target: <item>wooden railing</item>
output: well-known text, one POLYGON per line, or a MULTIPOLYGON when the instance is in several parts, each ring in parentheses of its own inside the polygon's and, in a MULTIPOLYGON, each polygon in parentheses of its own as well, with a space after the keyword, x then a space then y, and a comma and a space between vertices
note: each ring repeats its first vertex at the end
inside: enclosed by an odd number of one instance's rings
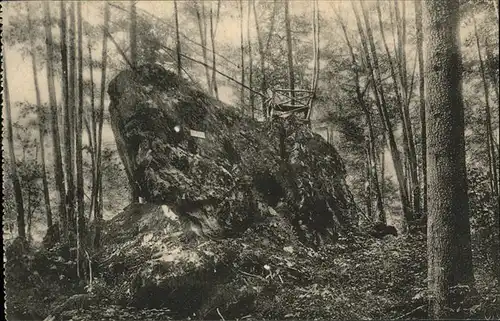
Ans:
POLYGON ((274 116, 283 117, 287 117, 294 113, 303 113, 305 119, 308 119, 310 114, 310 110, 313 98, 313 92, 309 90, 300 90, 280 89, 275 89, 267 93, 267 97, 264 103, 268 119, 272 119, 274 116))

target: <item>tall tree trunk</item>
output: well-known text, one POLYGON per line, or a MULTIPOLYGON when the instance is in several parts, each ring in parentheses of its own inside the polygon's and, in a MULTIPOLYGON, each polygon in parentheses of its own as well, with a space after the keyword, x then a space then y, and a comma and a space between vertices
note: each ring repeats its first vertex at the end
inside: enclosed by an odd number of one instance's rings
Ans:
POLYGON ((462 61, 458 39, 459 21, 459 3, 454 0, 439 1, 425 0, 424 13, 426 25, 425 34, 428 35, 425 70, 427 89, 426 119, 428 138, 427 153, 429 190, 428 199, 428 218, 427 233, 428 255, 428 286, 430 301, 430 317, 435 319, 463 317, 462 313, 456 311, 456 304, 463 300, 463 288, 456 288, 461 285, 474 286, 471 245, 465 157, 464 118, 464 110, 461 89, 461 75, 462 61))
POLYGON ((65 194, 64 177, 62 159, 58 119, 58 114, 56 96, 54 78, 54 63, 53 42, 51 24, 50 6, 49 2, 43 2, 44 12, 45 18, 44 23, 46 38, 47 70, 47 80, 49 96, 49 100, 51 108, 51 118, 54 162, 54 167, 56 187, 58 191, 59 199, 59 209, 60 221, 62 225, 63 233, 67 241, 68 233, 68 220, 65 203, 65 194))
MULTIPOLYGON (((481 51, 480 41, 475 17, 473 17, 474 31, 480 66, 480 70, 484 89, 485 107, 486 118, 485 121, 485 126, 487 137, 486 141, 487 143, 488 167, 489 168, 488 173, 490 184, 491 193, 497 204, 500 202, 498 184, 497 160, 494 146, 495 142, 493 136, 491 114, 489 98, 489 84, 487 80, 486 70, 481 51)), ((493 243, 490 249, 491 256, 494 263, 494 267, 493 271, 500 282, 500 255, 499 251, 500 245, 500 229, 497 213, 493 213, 492 221, 494 222, 495 226, 499 227, 493 233, 493 243)))
POLYGON ((427 177, 426 140, 426 129, 425 96, 424 66, 423 49, 423 37, 422 6, 421 0, 414 0, 416 23, 416 35, 417 53, 419 69, 419 97, 420 111, 421 133, 420 135, 421 139, 421 145, 422 179, 422 218, 426 216, 427 210, 427 177))
MULTIPOLYGON (((376 219, 384 224, 386 221, 386 217, 383 205, 382 192, 379 183, 377 169, 377 160, 375 142, 375 135, 373 125, 371 112, 364 99, 362 89, 361 91, 360 79, 358 69, 356 69, 354 74, 357 102, 363 111, 368 128, 368 148, 367 146, 368 154, 369 176, 370 188, 371 190, 371 185, 374 185, 378 214, 376 219)), ((358 66, 353 47, 349 39, 346 27, 343 21, 339 17, 339 19, 345 40, 348 47, 353 65, 358 66)), ((371 200, 370 205, 371 207, 371 200)))
POLYGON ((68 32, 69 40, 68 52, 69 60, 69 66, 68 103, 67 105, 68 109, 66 115, 67 118, 65 130, 66 142, 65 150, 66 166, 66 186, 67 188, 66 203, 69 225, 70 230, 76 232, 75 207, 75 183, 74 179, 75 151, 75 114, 76 106, 75 102, 76 94, 76 71, 75 38, 75 6, 74 2, 70 2, 70 20, 68 32))
POLYGON ((181 46, 180 41, 178 13, 177 0, 174 0, 174 10, 175 18, 176 38, 176 47, 177 67, 177 71, 179 76, 183 75, 182 74, 181 53, 181 46))
POLYGON ((403 90, 404 103, 402 107, 404 119, 404 130, 406 133, 408 145, 408 164, 410 176, 410 186, 412 193, 411 197, 413 208, 413 212, 419 216, 421 215, 420 196, 420 185, 418 179, 418 170, 416 154, 413 131, 409 109, 409 106, 413 89, 413 82, 408 83, 407 61, 406 52, 407 33, 406 30, 406 1, 401 1, 402 11, 402 18, 400 19, 401 31, 401 39, 398 43, 400 48, 401 56, 400 66, 401 74, 401 79, 403 90))
POLYGON ((89 223, 91 219, 92 213, 94 213, 94 220, 95 218, 95 206, 97 199, 98 184, 97 183, 97 122, 97 118, 95 106, 95 87, 93 75, 93 63, 91 43, 89 41, 88 46, 88 53, 90 64, 90 75, 91 97, 90 101, 91 107, 91 133, 92 145, 91 154, 92 174, 91 197, 91 202, 89 212, 89 223))
POLYGON ((81 253, 81 247, 83 246, 85 229, 84 202, 84 189, 83 166, 82 136, 83 126, 83 29, 81 8, 82 6, 80 1, 77 4, 78 30, 78 106, 76 122, 76 197, 78 206, 77 221, 77 273, 80 274, 80 267, 79 265, 81 253))
MULTIPOLYGON (((396 98, 396 102, 399 109, 399 113, 403 129, 403 145, 405 153, 407 157, 407 173, 409 173, 409 180, 407 180, 407 190, 412 192, 412 194, 408 193, 408 201, 413 201, 413 213, 419 213, 420 203, 420 189, 418 183, 418 177, 417 166, 413 136, 413 131, 411 127, 409 112, 409 100, 410 96, 408 88, 406 73, 406 56, 404 52, 405 40, 398 41, 398 56, 402 61, 394 61, 386 41, 380 4, 380 0, 378 0, 376 8, 381 36, 389 63, 389 67, 396 98), (398 66, 397 70, 405 73, 400 75, 399 81, 397 76, 395 64, 398 66), (402 92, 398 85, 398 81, 401 83, 402 92)), ((364 3, 360 1, 370 43, 373 53, 374 47, 373 37, 370 23, 364 3)), ((402 39, 405 39, 406 30, 405 23, 403 22, 402 32, 398 33, 402 39)))
POLYGON ((130 29, 129 33, 130 41, 130 52, 131 50, 130 57, 131 63, 133 68, 136 68, 138 63, 137 46, 137 17, 136 0, 131 0, 130 3, 130 29))
POLYGON ((492 126, 491 113, 489 94, 489 85, 487 79, 486 72, 486 68, 485 68, 481 50, 480 41, 475 18, 473 16, 474 32, 475 36, 478 55, 480 66, 480 70, 483 84, 485 103, 485 111, 486 117, 485 122, 485 126, 487 138, 487 149, 489 168, 490 168, 489 173, 490 185, 491 191, 494 196, 498 198, 498 180, 496 158, 494 146, 494 142, 492 126))
MULTIPOLYGON (((396 174, 405 223, 407 224, 412 221, 413 217, 408 199, 408 194, 406 185, 406 181, 403 170, 403 165, 398 148, 397 147, 392 124, 389 117, 383 87, 381 74, 379 66, 377 53, 374 45, 373 36, 370 31, 368 34, 368 41, 364 34, 359 15, 353 3, 353 9, 365 56, 367 65, 371 79, 376 105, 386 132, 389 146, 396 174), (370 46, 369 50, 367 42, 368 42, 370 46), (372 56, 370 57, 370 48, 372 56)), ((368 27, 367 25, 367 30, 372 30, 368 27)))
MULTIPOLYGON (((40 91, 38 80, 37 65, 34 37, 32 33, 30 33, 30 52, 32 63, 32 67, 36 100, 38 120, 39 122, 38 127, 38 131, 40 143, 40 157, 44 204, 47 222, 47 227, 49 228, 53 225, 48 183, 46 170, 45 153, 45 116, 41 102, 40 91)), ((31 18, 30 5, 27 3, 28 23, 28 29, 32 31, 32 22, 31 18)))
POLYGON ((242 107, 242 109, 245 102, 245 66, 244 44, 243 17, 243 1, 241 0, 239 1, 240 15, 240 40, 241 62, 241 82, 242 84, 240 98, 242 107))
POLYGON ((7 137, 10 162, 10 173, 14 191, 17 213, 17 223, 18 235, 22 240, 26 240, 25 223, 25 215, 22 191, 20 182, 17 171, 17 167, 13 137, 13 132, 10 99, 7 75, 6 60, 5 54, 3 57, 4 81, 4 95, 6 114, 7 137))
POLYGON ((309 102, 309 108, 306 115, 306 119, 309 121, 312 114, 312 110, 313 104, 316 94, 318 83, 319 78, 320 58, 320 36, 319 12, 318 5, 318 1, 314 0, 313 3, 312 24, 313 28, 313 78, 311 88, 312 95, 309 102))
MULTIPOLYGON (((102 208, 102 169, 101 171, 102 163, 102 133, 104 118, 104 109, 106 89, 106 79, 107 57, 107 35, 109 28, 109 23, 110 15, 109 4, 105 2, 105 5, 103 35, 102 58, 101 83, 100 101, 98 138, 97 145, 96 173, 97 189, 98 190, 95 202, 95 231, 94 244, 95 248, 100 248, 100 242, 101 226, 103 217, 102 208)), ((138 200, 138 195, 132 195, 134 200, 138 200)), ((133 187, 132 190, 136 190, 133 187)))
POLYGON ((269 52, 270 44, 271 39, 274 34, 275 25, 277 8, 277 1, 279 0, 274 0, 273 3, 273 10, 271 14, 271 19, 268 36, 266 42, 266 44, 264 50, 264 54, 266 57, 269 52))
MULTIPOLYGON (((216 30, 217 26, 214 27, 213 16, 213 11, 211 7, 210 9, 210 34, 211 38, 212 54, 212 87, 216 98, 219 99, 218 89, 217 85, 216 76, 216 53, 215 44, 216 30)), ((215 23, 216 25, 218 24, 220 8, 220 0, 218 2, 217 14, 216 12, 217 18, 215 23)))
MULTIPOLYGON (((247 42, 249 54, 249 85, 248 83, 249 88, 253 89, 253 60, 252 45, 250 35, 250 25, 251 9, 252 7, 248 1, 247 12, 247 42)), ((251 118, 255 118, 254 94, 252 90, 251 89, 249 92, 250 105, 251 109, 251 118)))
MULTIPOLYGON (((494 85, 493 87, 497 104, 500 102, 499 93, 499 89, 498 78, 496 70, 497 67, 498 69, 498 65, 492 66, 492 64, 488 63, 489 67, 487 68, 488 70, 488 74, 491 81, 494 85)), ((488 43, 488 39, 486 36, 484 39, 485 43, 485 46, 486 58, 488 62, 491 62, 493 58, 492 59, 490 47, 488 43)))
MULTIPOLYGON (((67 8, 66 3, 62 0, 60 0, 60 45, 61 57, 62 77, 61 82, 62 86, 63 102, 62 107, 58 105, 58 118, 60 119, 59 123, 61 124, 63 132, 64 133, 61 137, 62 146, 59 147, 64 151, 67 144, 68 136, 66 132, 66 128, 68 120, 67 115, 69 100, 69 86, 68 65, 67 30, 68 26, 67 19, 67 8)), ((63 152, 63 160, 62 160, 65 171, 66 169, 66 163, 67 161, 66 156, 63 152)))
MULTIPOLYGON (((260 58, 259 63, 260 61, 260 72, 262 76, 261 85, 261 93, 265 94, 267 90, 267 84, 265 68, 265 50, 262 38, 261 30, 260 29, 259 20, 257 16, 257 12, 255 2, 255 0, 252 0, 252 4, 255 24, 257 35, 258 47, 260 58)), ((266 119, 267 115, 264 104, 264 99, 262 99, 262 113, 266 119)))
POLYGON ((207 47, 206 27, 205 6, 204 1, 197 1, 195 6, 199 31, 201 44, 202 44, 202 50, 203 60, 205 67, 205 71, 207 82, 207 88, 212 95, 212 89, 210 73, 208 62, 207 54, 207 50, 206 45, 207 47), (201 3, 201 13, 199 7, 201 3))
POLYGON ((289 10, 290 0, 285 0, 285 25, 286 35, 287 47, 288 69, 288 79, 291 98, 291 104, 295 106, 295 80, 294 71, 293 54, 293 50, 291 32, 289 10))

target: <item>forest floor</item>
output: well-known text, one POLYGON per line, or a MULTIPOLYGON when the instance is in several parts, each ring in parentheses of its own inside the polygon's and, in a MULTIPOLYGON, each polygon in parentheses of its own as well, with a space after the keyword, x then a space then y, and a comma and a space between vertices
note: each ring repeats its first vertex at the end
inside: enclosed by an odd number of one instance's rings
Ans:
MULTIPOLYGON (((276 298, 267 306, 261 303, 256 314, 241 316, 240 320, 263 319, 423 319, 427 318, 426 305, 426 249, 425 238, 422 234, 402 237, 389 236, 382 239, 359 237, 353 244, 337 245, 334 252, 328 245, 320 250, 311 252, 315 266, 299 267, 301 263, 297 262, 297 269, 306 268, 310 270, 307 279, 293 284, 283 282, 278 274, 270 275, 268 282, 273 282, 276 286, 276 298)), ((79 290, 67 283, 56 286, 42 282, 37 282, 10 291, 11 297, 6 299, 16 301, 16 309, 25 308, 29 313, 13 316, 8 320, 26 320, 29 314, 31 320, 36 320, 38 316, 45 316, 52 311, 48 308, 79 290), (46 291, 53 291, 49 295, 46 291)), ((109 304, 102 304, 94 307, 65 311, 60 320, 164 320, 173 319, 168 310, 154 309, 140 310, 109 304)), ((481 298, 471 311, 471 317, 497 319, 500 315, 500 295, 496 281, 490 277, 484 266, 478 266, 476 270, 476 284, 481 298)), ((217 311, 222 321, 225 311, 217 311)))

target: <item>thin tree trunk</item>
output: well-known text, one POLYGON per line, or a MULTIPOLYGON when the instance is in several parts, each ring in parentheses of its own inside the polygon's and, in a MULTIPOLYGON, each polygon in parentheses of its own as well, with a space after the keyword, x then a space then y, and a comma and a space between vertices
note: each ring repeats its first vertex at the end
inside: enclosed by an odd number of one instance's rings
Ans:
POLYGON ((136 0, 131 0, 130 3, 130 22, 131 20, 130 27, 129 35, 130 39, 130 52, 131 50, 130 57, 131 63, 133 68, 137 68, 138 61, 137 50, 137 19, 136 4, 136 0))
POLYGON ((8 83, 6 58, 4 54, 3 60, 4 78, 4 94, 6 114, 7 137, 10 162, 10 172, 14 191, 17 213, 17 223, 18 235, 22 240, 26 240, 25 223, 25 215, 22 191, 20 182, 17 171, 17 167, 13 137, 13 132, 11 111, 9 90, 8 83))
POLYGON ((407 137, 409 154, 408 157, 410 176, 410 186, 412 193, 411 197, 413 206, 413 212, 419 216, 421 215, 420 194, 420 185, 418 179, 418 169, 414 139, 413 129, 410 115, 409 106, 413 90, 413 80, 408 84, 408 80, 407 64, 406 49, 407 36, 406 27, 406 2, 402 0, 401 4, 402 8, 401 31, 400 52, 401 50, 401 62, 400 60, 402 74, 401 76, 404 92, 404 104, 402 108, 404 117, 404 124, 407 137))
POLYGON ((177 67, 177 71, 179 76, 181 76, 182 75, 181 52, 180 36, 179 31, 178 10, 177 5, 177 0, 174 0, 174 7, 175 21, 176 35, 176 39, 177 67))
POLYGON ((53 70, 54 72, 54 63, 53 42, 51 26, 50 6, 49 2, 43 2, 44 12, 45 18, 44 23, 46 38, 47 68, 47 81, 51 111, 52 137, 53 143, 54 163, 55 181, 59 196, 59 210, 60 220, 65 238, 67 241, 68 235, 68 220, 65 203, 65 194, 64 177, 62 159, 58 119, 58 114, 53 70))
MULTIPOLYGON (((486 118, 485 123, 487 138, 486 140, 487 144, 488 166, 489 170, 488 173, 490 184, 491 193, 497 204, 500 202, 499 194, 497 165, 495 149, 495 142, 493 137, 491 113, 489 98, 489 85, 487 81, 486 69, 484 63, 481 51, 480 41, 475 17, 473 17, 474 31, 480 66, 480 70, 484 89, 485 107, 486 118)), ((499 227, 493 234, 493 243, 490 248, 491 257, 494 263, 493 271, 500 282, 500 254, 498 249, 500 248, 500 228, 497 213, 493 213, 492 221, 494 222, 495 226, 499 227)))
POLYGON ((77 222, 77 272, 80 277, 80 267, 79 265, 81 253, 81 247, 83 246, 85 229, 84 200, 84 189, 83 166, 82 136, 83 128, 83 29, 81 7, 81 2, 77 2, 78 31, 78 108, 76 122, 76 184, 76 195, 78 207, 77 222))
POLYGON ((420 111, 421 133, 421 140, 422 182, 422 218, 426 216, 427 210, 427 167, 426 150, 427 146, 426 139, 426 129, 425 96, 424 66, 423 49, 423 37, 422 7, 421 0, 414 0, 416 21, 416 33, 417 53, 419 68, 419 97, 420 111))
MULTIPOLYGON (((371 114, 370 110, 366 104, 360 84, 359 72, 358 72, 357 68, 354 74, 355 78, 355 82, 357 102, 361 107, 367 123, 369 136, 368 145, 368 152, 370 180, 370 185, 373 184, 375 188, 376 201, 378 213, 377 219, 381 222, 385 224, 386 220, 386 217, 383 205, 382 194, 378 179, 377 168, 377 158, 375 152, 375 137, 371 114)), ((349 39, 346 26, 339 17, 339 20, 351 57, 353 65, 358 66, 352 45, 349 39)))
POLYGON ((245 102, 245 87, 244 89, 245 82, 245 65, 244 44, 243 17, 243 1, 241 0, 239 1, 240 11, 240 40, 241 62, 241 82, 242 84, 240 98, 242 107, 242 109, 245 102))
MULTIPOLYGON (((385 150, 384 145, 381 146, 380 161, 380 165, 381 169, 380 172, 380 190, 381 194, 382 206, 384 201, 385 195, 385 150)), ((385 133, 382 133, 382 142, 386 141, 385 133)))
MULTIPOLYGON (((499 87, 497 74, 495 68, 492 68, 490 63, 489 62, 488 73, 488 74, 492 83, 494 84, 494 91, 497 104, 498 104, 500 100, 499 97, 499 87)), ((492 61, 491 51, 489 46, 487 37, 484 38, 485 43, 485 47, 486 57, 487 61, 490 62, 492 61)))
POLYGON ((289 0, 285 0, 285 26, 287 46, 288 70, 288 79, 291 98, 291 106, 295 105, 295 80, 294 71, 293 54, 293 50, 291 32, 290 20, 289 11, 289 0))
MULTIPOLYGON (((49 191, 45 158, 45 117, 41 101, 39 83, 38 84, 37 62, 35 52, 35 44, 33 34, 30 32, 30 52, 32 63, 32 67, 36 100, 38 120, 39 122, 38 127, 38 131, 40 143, 40 154, 41 170, 44 202, 48 229, 52 226, 52 213, 51 209, 49 191)), ((28 23, 28 29, 32 31, 32 25, 30 7, 27 3, 28 23)))
MULTIPOLYGON (((413 201, 413 213, 420 213, 420 190, 418 182, 418 175, 416 161, 415 150, 413 138, 413 131, 411 127, 409 112, 409 96, 406 75, 406 56, 403 49, 398 48, 399 56, 403 60, 394 62, 386 40, 380 5, 380 0, 377 0, 377 12, 380 31, 386 54, 388 58, 391 76, 393 80, 393 86, 396 98, 396 102, 399 108, 399 113, 403 129, 403 145, 405 153, 407 157, 407 172, 410 178, 407 182, 408 185, 407 190, 412 191, 412 195, 408 194, 409 202, 413 201), (404 75, 400 75, 401 88, 403 88, 402 93, 398 85, 398 80, 396 72, 395 63, 398 65, 398 70, 405 73, 404 75)), ((373 53, 374 48, 373 37, 371 27, 365 5, 360 1, 369 39, 373 53)), ((401 38, 405 39, 406 28, 404 25, 403 32, 399 33, 401 38)), ((400 47, 404 46, 405 40, 399 41, 400 47)), ((404 21, 402 24, 405 25, 404 21)))
MULTIPOLYGON (((257 35, 258 47, 260 58, 260 72, 262 76, 261 87, 261 93, 265 94, 267 90, 267 84, 265 68, 265 51, 264 47, 260 28, 259 24, 259 20, 257 16, 257 12, 255 2, 255 0, 252 0, 253 11, 255 24, 257 35)), ((267 115, 264 104, 264 99, 262 99, 262 112, 265 118, 267 118, 267 115)))
POLYGON ((407 224, 412 221, 413 217, 408 200, 408 194, 406 186, 406 181, 403 170, 403 164, 401 160, 400 153, 397 147, 392 125, 389 117, 383 88, 382 79, 379 67, 377 54, 374 44, 373 37, 370 32, 368 35, 368 42, 364 34, 359 15, 354 5, 353 8, 361 40, 362 46, 365 53, 366 62, 372 82, 372 86, 375 98, 376 105, 382 121, 384 129, 387 134, 388 143, 391 153, 398 183, 399 192, 402 205, 405 222, 407 224), (371 50, 372 56, 370 59, 370 50, 367 43, 369 42, 371 50))
POLYGON ((75 136, 75 128, 74 124, 75 120, 75 111, 76 107, 75 103, 76 91, 76 66, 75 43, 75 11, 74 2, 70 2, 70 20, 68 32, 69 40, 68 52, 69 60, 69 70, 68 74, 69 78, 68 89, 68 101, 66 115, 65 133, 66 141, 65 149, 66 169, 66 188, 67 186, 66 204, 68 216, 69 228, 76 233, 75 206, 75 193, 74 170, 74 150, 75 144, 74 140, 75 136))
POLYGON ((307 112, 306 119, 309 121, 312 114, 312 110, 313 104, 316 94, 318 83, 319 78, 320 58, 320 51, 319 47, 320 37, 319 38, 320 32, 319 16, 318 1, 314 0, 313 5, 312 26, 313 24, 313 65, 314 65, 312 85, 311 87, 312 95, 309 104, 309 109, 307 112))
MULTIPOLYGON (((219 99, 217 83, 216 78, 216 55, 215 46, 216 26, 214 29, 213 15, 213 11, 211 7, 210 10, 210 33, 211 37, 212 55, 212 85, 214 93, 216 98, 219 99)), ((218 24, 219 13, 220 7, 220 0, 218 2, 217 17, 216 24, 218 24)))
POLYGON ((428 256, 428 286, 430 302, 429 317, 435 319, 464 317, 464 306, 457 313, 458 303, 463 301, 464 289, 456 286, 468 286, 473 290, 474 280, 472 258, 465 156, 464 109, 461 88, 461 75, 462 61, 458 39, 459 25, 459 3, 454 0, 441 1, 425 0, 424 12, 426 23, 425 35, 428 35, 425 72, 427 88, 426 93, 426 118, 428 138, 427 153, 429 190, 428 197, 428 217, 427 234, 428 256))
MULTIPOLYGON (((253 89, 253 60, 252 45, 250 35, 250 24, 251 10, 252 6, 248 2, 247 11, 247 42, 249 54, 249 87, 253 89)), ((255 116, 254 95, 252 91, 249 91, 249 95, 251 111, 251 117, 255 119, 255 116)))
POLYGON ((483 84, 485 103, 485 113, 486 115, 485 124, 487 139, 487 147, 488 161, 490 170, 489 171, 490 185, 491 191, 494 197, 498 197, 499 193, 498 188, 498 180, 496 159, 494 145, 491 115, 491 111, 489 97, 489 86, 486 75, 486 70, 482 56, 480 42, 476 21, 473 16, 474 31, 480 66, 480 70, 483 84))
POLYGON ((28 244, 32 245, 32 210, 31 193, 28 189, 27 202, 27 212, 26 210, 27 216, 27 238, 28 244))
POLYGON ((89 223, 91 219, 92 213, 94 213, 94 220, 96 211, 95 206, 97 198, 98 185, 97 182, 97 120, 95 106, 95 99, 93 71, 93 60, 92 55, 91 44, 89 41, 88 46, 88 52, 90 64, 90 75, 91 97, 91 135, 92 139, 91 160, 92 169, 91 202, 89 212, 89 223))
POLYGON ((273 10, 271 15, 271 19, 268 36, 267 39, 264 51, 265 56, 267 56, 268 52, 269 52, 270 44, 271 39, 274 34, 275 24, 275 20, 277 8, 277 0, 274 0, 273 3, 273 10))
MULTIPOLYGON (((109 27, 110 12, 108 2, 105 5, 104 22, 103 35, 102 58, 101 83, 100 101, 98 138, 97 145, 96 171, 97 191, 98 189, 95 202, 95 231, 94 246, 98 249, 100 246, 100 241, 101 227, 103 215, 102 210, 102 174, 101 170, 102 162, 102 133, 104 117, 104 109, 106 86, 107 51, 107 35, 109 27)), ((133 195, 134 198, 137 198, 137 195, 133 195)))
POLYGON ((201 44, 202 44, 202 49, 203 61, 205 65, 205 71, 207 82, 207 86, 210 93, 212 94, 212 87, 211 82, 210 71, 208 67, 207 48, 206 49, 207 43, 206 34, 205 11, 205 6, 203 1, 198 1, 195 6, 199 31, 201 44), (201 2, 201 13, 199 8, 201 2))
MULTIPOLYGON (((68 122, 67 115, 69 100, 68 94, 69 94, 68 62, 67 33, 67 7, 64 1, 60 0, 60 45, 61 57, 62 77, 61 81, 62 87, 63 101, 62 106, 58 106, 58 118, 62 128, 64 134, 61 136, 61 140, 62 146, 59 147, 64 151, 67 144, 68 137, 65 131, 67 122, 68 122)), ((62 160, 65 171, 67 161, 66 156, 63 151, 63 158, 62 160)))
POLYGON ((371 170, 372 166, 371 157, 371 149, 370 145, 371 143, 368 138, 368 140, 366 140, 366 148, 365 146, 366 154, 366 165, 365 163, 366 170, 365 197, 367 216, 371 219, 373 220, 374 218, 372 207, 372 182, 373 184, 371 170))

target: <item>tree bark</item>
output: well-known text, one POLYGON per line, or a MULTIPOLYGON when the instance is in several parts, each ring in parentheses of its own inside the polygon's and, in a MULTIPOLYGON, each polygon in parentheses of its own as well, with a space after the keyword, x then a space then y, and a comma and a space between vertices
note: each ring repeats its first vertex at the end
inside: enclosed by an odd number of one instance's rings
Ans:
MULTIPOLYGON (((40 157, 44 204, 47 222, 47 227, 49 228, 53 225, 52 217, 52 213, 51 209, 47 174, 46 170, 45 153, 45 117, 41 101, 39 84, 38 80, 37 61, 35 51, 35 41, 32 33, 30 33, 30 52, 32 63, 32 67, 36 100, 38 120, 39 122, 38 127, 38 131, 40 143, 40 157)), ((32 24, 30 8, 29 4, 27 4, 28 22, 28 29, 32 31, 32 24)))
POLYGON ((18 235, 22 240, 26 240, 25 221, 25 215, 22 191, 20 182, 17 171, 17 167, 13 137, 13 132, 11 111, 9 90, 7 77, 6 58, 4 54, 3 58, 4 80, 4 94, 6 114, 7 137, 10 162, 10 172, 15 196, 17 215, 17 223, 18 235))
POLYGON ((54 167, 56 187, 58 191, 59 199, 59 209, 60 221, 62 225, 62 228, 66 241, 68 236, 68 220, 65 203, 65 194, 64 177, 62 159, 58 119, 58 114, 53 70, 54 72, 54 63, 53 42, 51 24, 50 6, 49 2, 43 2, 44 12, 44 23, 46 38, 47 68, 47 80, 49 96, 49 100, 51 108, 51 118, 54 162, 54 167))
POLYGON ((425 26, 425 33, 428 37, 426 55, 426 66, 425 70, 427 89, 426 119, 428 138, 427 153, 429 190, 428 199, 428 217, 427 234, 428 256, 428 288, 430 296, 430 317, 436 319, 464 317, 463 312, 457 312, 458 304, 464 297, 463 285, 472 290, 474 285, 471 245, 465 157, 464 110, 461 85, 462 61, 458 39, 459 21, 459 3, 454 0, 438 1, 426 0, 424 8, 425 26))
POLYGON ((414 0, 416 21, 416 35, 417 53, 419 69, 419 105, 420 111, 421 133, 420 135, 421 139, 421 159, 422 165, 421 164, 422 179, 422 218, 426 216, 427 210, 427 177, 426 140, 426 129, 425 96, 424 64, 423 51, 423 38, 422 5, 421 0, 414 0))

